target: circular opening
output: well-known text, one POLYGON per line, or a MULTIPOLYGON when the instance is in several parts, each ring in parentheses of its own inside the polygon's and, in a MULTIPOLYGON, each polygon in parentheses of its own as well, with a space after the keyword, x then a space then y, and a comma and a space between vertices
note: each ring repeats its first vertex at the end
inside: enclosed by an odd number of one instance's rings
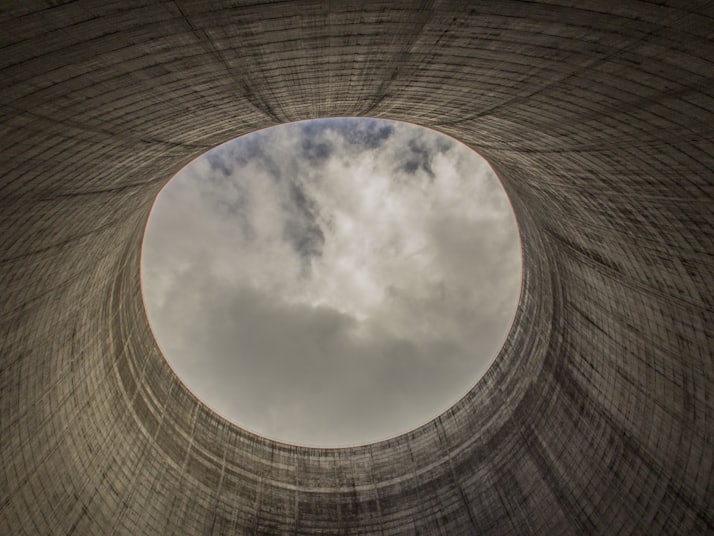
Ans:
POLYGON ((405 123, 373 119, 339 118, 292 123, 256 132, 213 149, 188 165, 165 186, 156 201, 147 225, 142 254, 142 287, 148 318, 162 352, 179 377, 203 402, 239 426, 276 440, 311 446, 334 447, 368 443, 404 433, 439 415, 466 393, 483 375, 501 348, 515 314, 521 282, 520 245, 514 216, 501 185, 486 161, 462 144, 437 132, 405 123))

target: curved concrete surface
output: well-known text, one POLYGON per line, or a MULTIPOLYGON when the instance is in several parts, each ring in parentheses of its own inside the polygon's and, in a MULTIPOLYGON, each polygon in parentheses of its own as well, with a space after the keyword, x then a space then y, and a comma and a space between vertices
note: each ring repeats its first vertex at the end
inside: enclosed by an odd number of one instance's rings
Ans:
POLYGON ((714 370, 712 357, 714 132, 714 5, 709 1, 682 1, 668 7, 646 1, 438 2, 275 2, 241 6, 239 2, 5 2, 0 13, 2 113, 0 201, 2 317, 0 534, 475 534, 694 534, 714 531, 714 370), (139 286, 139 256, 143 230, 154 196, 179 168, 214 145, 259 128, 307 118, 344 115, 381 117, 418 123, 452 135, 486 156, 503 179, 521 226, 525 276, 519 312, 507 342, 493 367, 464 399, 431 423, 395 439, 351 449, 312 449, 277 443, 246 433, 213 414, 182 386, 159 353, 146 322, 139 286))

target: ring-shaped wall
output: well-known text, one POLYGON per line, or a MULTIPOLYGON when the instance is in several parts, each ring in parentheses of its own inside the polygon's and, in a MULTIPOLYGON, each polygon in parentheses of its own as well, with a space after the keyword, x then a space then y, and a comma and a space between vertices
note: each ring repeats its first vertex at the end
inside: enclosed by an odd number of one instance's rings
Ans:
POLYGON ((83 2, 52 6, 19 4, 3 11, 3 94, 2 261, 3 314, 0 452, 3 460, 0 532, 19 534, 299 533, 436 534, 704 533, 713 529, 711 311, 713 122, 711 4, 695 1, 666 6, 634 2, 575 5, 537 3, 331 4, 307 2, 246 5, 176 3, 143 5, 83 2), (419 429, 384 442, 348 449, 311 449, 269 441, 238 429, 200 404, 173 375, 154 343, 142 307, 138 270, 141 238, 153 197, 177 170, 207 149, 236 136, 279 123, 317 117, 350 115, 403 119, 447 133, 485 155, 501 178, 520 224, 525 276, 519 309, 506 344, 485 377, 453 408, 419 429))

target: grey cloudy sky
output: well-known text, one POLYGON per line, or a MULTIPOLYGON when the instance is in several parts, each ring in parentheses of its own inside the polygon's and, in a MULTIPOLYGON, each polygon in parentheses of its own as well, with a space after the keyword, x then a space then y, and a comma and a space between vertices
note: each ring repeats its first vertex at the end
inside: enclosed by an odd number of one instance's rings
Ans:
POLYGON ((440 414, 467 392, 491 364, 510 327, 519 295, 521 272, 520 246, 512 211, 496 177, 482 158, 454 140, 413 125, 370 119, 331 119, 296 123, 257 132, 214 149, 185 168, 162 191, 149 218, 142 257, 142 284, 149 320, 161 349, 183 382, 213 409, 242 427, 274 439, 312 446, 341 446, 367 443, 407 431, 440 414))

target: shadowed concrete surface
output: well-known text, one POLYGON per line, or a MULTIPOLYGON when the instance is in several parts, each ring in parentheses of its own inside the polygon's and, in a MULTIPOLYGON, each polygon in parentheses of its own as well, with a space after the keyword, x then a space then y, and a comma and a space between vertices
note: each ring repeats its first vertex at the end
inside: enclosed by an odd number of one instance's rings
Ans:
POLYGON ((502 2, 275 2, 244 5, 239 2, 3 2, 0 12, 1 123, 0 273, 2 304, 0 534, 633 534, 701 534, 714 531, 714 371, 712 354, 714 219, 714 3, 687 0, 667 5, 636 1, 502 2), (139 257, 144 226, 157 191, 186 163, 220 142, 278 123, 327 116, 372 116, 413 122, 447 133, 482 153, 498 172, 512 201, 523 237, 524 279, 519 310, 507 342, 492 368, 464 399, 429 424, 391 440, 355 448, 313 449, 272 442, 241 430, 212 413, 181 385, 160 354, 147 324, 140 293, 139 257))

